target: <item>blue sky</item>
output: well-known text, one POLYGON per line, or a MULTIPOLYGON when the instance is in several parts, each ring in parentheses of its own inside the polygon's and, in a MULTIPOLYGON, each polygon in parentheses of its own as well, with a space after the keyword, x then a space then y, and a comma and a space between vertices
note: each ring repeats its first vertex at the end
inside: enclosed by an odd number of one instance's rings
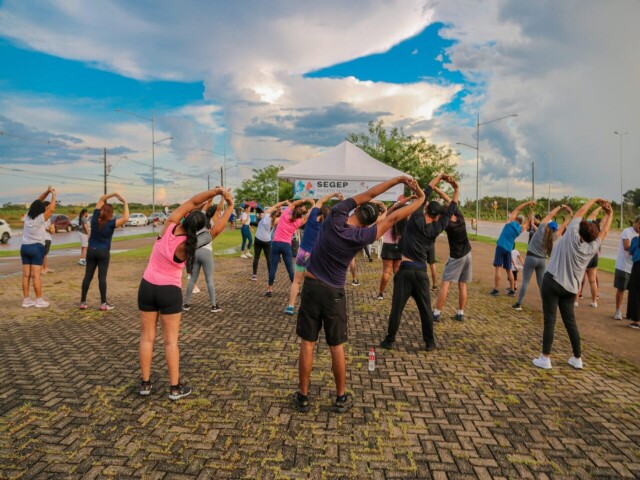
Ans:
MULTIPOLYGON (((365 131, 367 121, 382 119, 388 127, 398 126, 439 144, 474 143, 476 114, 482 122, 517 112, 518 117, 481 128, 481 194, 505 193, 505 177, 510 176, 511 194, 523 198, 530 190, 530 162, 536 160, 540 192, 551 182, 552 196, 589 195, 596 184, 607 198, 619 198, 619 178, 598 176, 598 159, 619 156, 619 139, 612 130, 631 131, 624 139, 625 169, 640 149, 635 80, 640 76, 636 28, 623 28, 639 10, 637 2, 624 0, 607 8, 595 1, 544 2, 537 10, 514 0, 456 1, 437 5, 421 0, 364 0, 347 5, 336 0, 306 6, 277 1, 268 5, 188 2, 180 8, 166 0, 150 5, 111 0, 93 4, 8 0, 0 3, 0 127, 0 202, 28 202, 49 181, 60 184, 64 202, 91 202, 102 191, 102 148, 108 148, 109 184, 134 200, 149 201, 151 174, 151 113, 155 121, 156 203, 182 201, 187 194, 205 187, 207 175, 226 165, 228 184, 235 188, 256 169, 271 164, 289 165, 312 157, 343 140, 348 133, 365 131), (589 27, 596 18, 610 35, 599 38, 589 27), (547 151, 551 153, 553 175, 549 174, 547 151)), ((465 199, 475 195, 475 151, 460 148, 459 162, 465 199)), ((638 187, 640 177, 627 169, 623 178, 629 189, 638 187)))

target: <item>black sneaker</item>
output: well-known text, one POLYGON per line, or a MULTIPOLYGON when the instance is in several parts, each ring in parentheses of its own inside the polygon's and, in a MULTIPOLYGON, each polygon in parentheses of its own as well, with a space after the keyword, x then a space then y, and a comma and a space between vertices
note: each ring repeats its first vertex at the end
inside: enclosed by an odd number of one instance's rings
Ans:
POLYGON ((433 321, 436 322, 441 322, 442 320, 440 314, 436 315, 434 313, 433 317, 433 321))
POLYGON ((303 395, 298 391, 292 395, 292 401, 294 408, 300 412, 305 413, 309 411, 310 407, 308 397, 303 395))
POLYGON ((455 314, 457 315, 453 316, 453 320, 461 322, 464 321, 464 315, 462 314, 455 314))
POLYGON ((434 341, 432 340, 426 342, 425 351, 431 351, 436 349, 436 345, 434 341))
POLYGON ((268 297, 272 297, 273 295, 272 291, 268 291, 266 292, 265 292, 264 296, 268 297))
POLYGON ((498 291, 500 290, 494 289, 490 292, 490 295, 495 296, 499 296, 500 292, 498 291))
POLYGON ((185 311, 189 311, 191 307, 190 304, 183 304, 182 310, 185 311))
POLYGON ((337 413, 345 413, 353 407, 354 403, 354 399, 352 394, 347 393, 344 395, 336 398, 336 400, 333 406, 333 411, 337 413))
POLYGON ((359 286, 360 284, 360 282, 356 279, 354 279, 351 284, 353 286, 359 286))
POLYGON ((175 401, 187 396, 192 393, 192 388, 188 386, 185 386, 181 384, 177 384, 179 385, 174 385, 170 386, 169 399, 175 401))
POLYGON ((216 313, 222 311, 222 309, 217 302, 216 304, 211 306, 211 311, 212 313, 216 313))
POLYGON ((511 297, 515 297, 516 292, 514 291, 516 290, 508 290, 507 295, 511 297))
POLYGON ((152 384, 150 380, 148 381, 141 381, 141 383, 139 393, 142 396, 149 396, 152 390, 152 384))
POLYGON ((512 304, 512 308, 517 311, 522 311, 522 307, 521 304, 520 304, 516 302, 513 306, 512 304))
POLYGON ((380 347, 385 349, 390 350, 393 348, 395 342, 387 337, 380 342, 380 347))

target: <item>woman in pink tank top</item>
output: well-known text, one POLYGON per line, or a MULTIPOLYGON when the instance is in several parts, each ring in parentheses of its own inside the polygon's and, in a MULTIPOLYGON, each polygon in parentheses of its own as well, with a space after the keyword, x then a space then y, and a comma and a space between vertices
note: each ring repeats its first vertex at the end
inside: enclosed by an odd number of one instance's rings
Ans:
POLYGON ((222 232, 233 209, 233 198, 228 190, 218 187, 195 195, 175 210, 166 221, 164 228, 156 241, 138 290, 138 305, 141 323, 140 360, 142 379, 140 394, 144 396, 151 394, 151 366, 158 316, 161 320, 170 385, 169 399, 176 400, 190 394, 192 388, 179 383, 179 356, 178 339, 182 308, 182 269, 186 266, 189 273, 191 272, 198 242, 197 232, 206 226, 206 216, 201 210, 203 203, 217 195, 222 195, 226 203, 226 209, 223 215, 217 218, 210 229, 211 239, 222 232))

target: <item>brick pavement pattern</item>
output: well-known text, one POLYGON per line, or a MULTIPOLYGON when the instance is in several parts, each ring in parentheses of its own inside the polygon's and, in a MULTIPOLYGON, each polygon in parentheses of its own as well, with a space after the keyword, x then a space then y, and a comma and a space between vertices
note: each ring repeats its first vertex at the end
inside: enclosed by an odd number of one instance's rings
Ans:
POLYGON ((359 263, 361 287, 348 286, 350 341, 347 347, 348 389, 354 393, 357 405, 343 416, 329 410, 335 394, 328 347, 320 341, 311 380, 311 411, 304 415, 290 408, 290 394, 296 389, 298 344, 294 318, 282 314, 290 286, 285 275, 278 275, 273 299, 262 297, 267 277, 262 263, 258 282, 250 282, 250 261, 234 258, 216 258, 216 292, 224 312, 210 314, 205 293, 194 295, 192 310, 183 315, 180 340, 182 376, 194 387, 194 395, 178 402, 169 401, 161 331, 154 351, 153 393, 145 398, 139 396, 137 289, 147 256, 113 257, 109 275, 109 299, 117 308, 109 312, 98 312, 97 278, 89 293, 90 310, 77 310, 82 272, 79 267, 64 267, 44 278, 44 292, 52 307, 40 310, 20 308, 19 276, 0 278, 0 296, 3 312, 0 321, 0 478, 140 478, 157 479, 256 478, 491 479, 640 478, 640 380, 638 368, 585 341, 585 371, 575 371, 565 363, 571 352, 562 324, 558 322, 552 371, 537 370, 530 362, 540 351, 542 315, 527 309, 516 313, 509 308, 511 297, 490 298, 486 285, 471 284, 464 323, 449 321, 458 297, 452 287, 443 324, 436 324, 438 350, 426 353, 422 349, 418 313, 412 300, 406 308, 394 351, 377 348, 386 331, 392 284, 382 302, 375 299, 382 263, 359 263), (366 369, 369 347, 376 346, 377 362, 373 374, 366 369))

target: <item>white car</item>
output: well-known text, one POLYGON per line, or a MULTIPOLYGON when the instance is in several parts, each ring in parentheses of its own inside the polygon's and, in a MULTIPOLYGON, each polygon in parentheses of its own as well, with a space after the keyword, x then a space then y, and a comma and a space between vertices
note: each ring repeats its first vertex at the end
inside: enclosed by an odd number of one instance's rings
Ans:
POLYGON ((0 219, 0 242, 4 244, 7 244, 12 235, 12 232, 10 227, 8 223, 4 220, 0 219))
POLYGON ((128 220, 125 224, 127 226, 145 226, 149 223, 147 216, 141 213, 133 213, 129 215, 129 219, 128 220))

